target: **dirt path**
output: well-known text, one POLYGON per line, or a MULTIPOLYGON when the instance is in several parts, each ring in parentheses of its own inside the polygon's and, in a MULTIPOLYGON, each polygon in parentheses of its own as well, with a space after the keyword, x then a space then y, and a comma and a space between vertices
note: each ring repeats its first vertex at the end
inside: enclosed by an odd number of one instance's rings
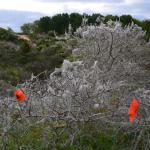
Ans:
POLYGON ((17 35, 19 39, 21 39, 25 40, 30 41, 30 38, 26 35, 17 35))

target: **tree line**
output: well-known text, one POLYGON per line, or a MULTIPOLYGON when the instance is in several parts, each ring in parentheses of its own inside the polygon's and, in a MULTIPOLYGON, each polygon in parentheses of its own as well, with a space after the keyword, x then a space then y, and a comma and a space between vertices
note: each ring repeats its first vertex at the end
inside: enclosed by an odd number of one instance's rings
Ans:
POLYGON ((119 17, 120 16, 114 15, 116 16, 110 15, 104 16, 98 13, 90 15, 86 14, 73 13, 69 14, 68 13, 64 13, 62 14, 58 14, 51 17, 49 16, 45 16, 37 20, 32 23, 26 23, 21 26, 21 29, 24 34, 34 34, 43 33, 47 33, 51 31, 55 31, 58 34, 63 34, 66 32, 68 32, 69 24, 71 25, 73 33, 78 27, 80 27, 82 23, 82 18, 86 16, 88 25, 96 25, 99 23, 95 20, 100 16, 101 17, 104 17, 104 23, 111 19, 113 21, 120 20, 123 25, 124 26, 125 26, 132 23, 132 21, 139 26, 141 26, 147 33, 146 38, 148 38, 149 40, 150 34, 150 20, 144 20, 142 21, 132 17, 131 15, 123 15, 119 17))

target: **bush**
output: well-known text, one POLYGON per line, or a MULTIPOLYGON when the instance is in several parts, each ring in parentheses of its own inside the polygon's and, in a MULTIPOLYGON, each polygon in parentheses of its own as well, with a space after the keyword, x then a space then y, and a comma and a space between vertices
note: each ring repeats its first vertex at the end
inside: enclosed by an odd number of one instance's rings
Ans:
POLYGON ((0 29, 0 41, 13 41, 17 40, 17 38, 13 33, 8 30, 1 28, 0 29))

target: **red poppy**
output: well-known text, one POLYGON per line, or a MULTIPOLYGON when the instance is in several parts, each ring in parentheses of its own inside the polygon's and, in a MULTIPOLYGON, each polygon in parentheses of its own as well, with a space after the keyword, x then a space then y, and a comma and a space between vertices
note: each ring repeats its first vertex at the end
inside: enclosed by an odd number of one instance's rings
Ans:
POLYGON ((133 98, 133 99, 128 110, 128 113, 130 117, 129 118, 130 122, 133 122, 134 121, 136 114, 137 116, 137 111, 139 107, 139 102, 135 99, 137 98, 133 98))
POLYGON ((18 89, 14 92, 14 96, 16 97, 17 101, 22 102, 24 102, 26 100, 26 96, 22 90, 18 89))

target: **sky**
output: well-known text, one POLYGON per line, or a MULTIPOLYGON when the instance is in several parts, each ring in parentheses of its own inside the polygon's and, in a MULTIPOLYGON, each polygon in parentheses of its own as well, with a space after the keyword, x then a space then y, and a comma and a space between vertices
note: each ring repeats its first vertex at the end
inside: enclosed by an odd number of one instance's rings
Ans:
POLYGON ((146 19, 150 19, 150 0, 0 0, 0 27, 4 27, 5 28, 9 27, 13 29, 15 31, 20 31, 20 26, 24 24, 25 23, 33 22, 33 21, 38 19, 43 16, 51 16, 60 13, 70 13, 74 12, 91 14, 94 13, 99 13, 103 15, 111 14, 114 15, 118 15, 129 14, 138 19, 142 20, 146 19))

